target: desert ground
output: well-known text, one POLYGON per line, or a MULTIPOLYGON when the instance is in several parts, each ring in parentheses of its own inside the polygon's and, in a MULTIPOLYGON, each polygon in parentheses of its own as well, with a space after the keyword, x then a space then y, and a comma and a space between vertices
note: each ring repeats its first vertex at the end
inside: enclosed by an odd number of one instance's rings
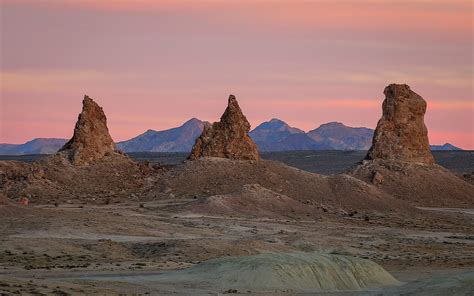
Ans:
MULTIPOLYGON (((205 196, 219 196, 219 191, 194 195, 184 194, 186 188, 171 187, 161 190, 160 198, 140 198, 132 194, 125 200, 100 201, 93 204, 87 201, 64 200, 44 204, 40 202, 24 206, 19 205, 1 209, 0 248, 0 291, 4 294, 41 295, 124 294, 161 295, 165 294, 212 295, 231 293, 275 295, 294 295, 295 292, 234 289, 230 286, 210 286, 176 282, 172 284, 160 279, 158 275, 194 266, 209 259, 268 253, 312 252, 349 255, 369 259, 379 264, 404 285, 392 288, 345 292, 340 294, 409 295, 443 295, 447 292, 463 295, 472 295, 474 288, 474 208, 421 208, 414 214, 409 208, 406 216, 369 210, 351 211, 317 205, 307 210, 298 210, 298 203, 295 208, 287 212, 288 202, 282 205, 283 209, 269 208, 268 204, 253 204, 250 208, 231 206, 229 211, 219 203, 211 204, 205 196), (435 290, 426 288, 430 280, 436 282, 435 290)), ((276 159, 314 172, 337 173, 334 168, 346 169, 362 158, 365 152, 303 152, 262 154, 265 159, 276 159)), ((473 152, 434 152, 437 161, 459 175, 474 171, 473 152)), ((135 160, 165 163, 169 172, 183 171, 182 155, 156 154, 131 154, 135 160)), ((258 184, 245 186, 244 196, 255 195, 273 202, 276 195, 258 184)), ((190 187, 199 187, 199 180, 191 180, 190 187)), ((32 159, 28 156, 19 159, 32 159)))

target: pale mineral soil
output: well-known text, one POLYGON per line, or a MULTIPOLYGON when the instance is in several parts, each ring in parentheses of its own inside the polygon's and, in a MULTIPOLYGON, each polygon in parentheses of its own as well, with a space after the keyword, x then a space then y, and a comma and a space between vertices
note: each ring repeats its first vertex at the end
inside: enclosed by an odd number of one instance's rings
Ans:
MULTIPOLYGON (((162 285, 148 279, 154 275, 167 271, 185 268, 208 259, 227 256, 258 254, 264 252, 299 252, 322 251, 368 258, 378 263, 404 283, 436 276, 446 276, 474 270, 474 216, 472 210, 432 209, 439 215, 437 220, 415 218, 402 222, 389 216, 372 217, 367 222, 363 217, 342 215, 328 215, 322 213, 316 217, 286 218, 250 218, 241 216, 213 217, 177 211, 173 211, 173 207, 193 201, 169 199, 142 203, 126 203, 98 206, 82 204, 37 205, 11 212, 2 212, 0 218, 0 294, 49 295, 115 294, 128 293, 159 295, 168 294, 214 294, 225 293, 226 289, 210 290, 200 287, 191 287, 162 285)), ((244 294, 253 294, 253 291, 237 291, 244 294)), ((294 295, 290 292, 280 295, 294 295)))

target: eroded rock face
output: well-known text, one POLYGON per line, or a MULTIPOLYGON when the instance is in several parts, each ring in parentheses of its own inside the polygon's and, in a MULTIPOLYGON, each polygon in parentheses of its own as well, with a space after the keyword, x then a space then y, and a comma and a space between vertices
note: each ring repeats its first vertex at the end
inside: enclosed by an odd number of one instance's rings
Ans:
POLYGON ((58 151, 62 154, 65 154, 68 159, 75 165, 82 165, 101 159, 106 155, 118 152, 116 146, 109 133, 107 126, 107 119, 101 107, 96 102, 86 95, 83 100, 83 106, 82 111, 79 115, 74 131, 74 136, 58 151))
POLYGON ((257 146, 248 135, 250 128, 250 124, 242 112, 235 97, 236 96, 229 95, 228 106, 221 118, 219 122, 216 122, 211 125, 206 125, 201 136, 197 138, 189 159, 193 160, 202 157, 217 157, 241 160, 257 160, 260 158, 258 153, 257 146))
POLYGON ((385 88, 384 93, 386 97, 383 103, 383 114, 377 125, 374 135, 372 146, 367 155, 367 159, 377 159, 396 160, 428 164, 433 164, 434 160, 430 149, 427 129, 424 123, 424 117, 427 105, 425 100, 420 96, 411 90, 409 86, 404 84, 391 84, 385 88))

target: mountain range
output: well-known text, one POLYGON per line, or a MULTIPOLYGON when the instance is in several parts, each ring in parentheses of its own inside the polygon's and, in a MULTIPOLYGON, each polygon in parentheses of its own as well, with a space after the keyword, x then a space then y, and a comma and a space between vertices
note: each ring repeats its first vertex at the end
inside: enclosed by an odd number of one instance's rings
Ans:
MULTIPOLYGON (((306 132, 300 129, 290 126, 282 120, 274 118, 259 125, 248 134, 254 140, 258 147, 260 152, 305 150, 366 150, 370 148, 374 131, 375 130, 363 127, 350 127, 338 122, 331 122, 323 124, 317 128, 306 132)), ((117 143, 118 148, 126 152, 190 152, 195 140, 201 133, 204 127, 208 122, 193 118, 178 127, 161 131, 149 130, 131 139, 117 143)), ((67 139, 49 138, 37 138, 22 144, 0 144, 0 155, 53 154, 66 143, 67 139)), ((431 150, 462 150, 451 144, 447 143, 443 145, 431 145, 431 150)))
POLYGON ((52 154, 56 152, 68 141, 67 139, 53 138, 37 138, 22 144, 0 144, 0 155, 17 155, 40 154, 52 154))
POLYGON ((126 141, 118 142, 116 147, 125 152, 190 152, 194 143, 196 138, 201 134, 205 124, 208 123, 195 118, 192 118, 179 127, 174 128, 162 131, 148 130, 144 133, 126 141))

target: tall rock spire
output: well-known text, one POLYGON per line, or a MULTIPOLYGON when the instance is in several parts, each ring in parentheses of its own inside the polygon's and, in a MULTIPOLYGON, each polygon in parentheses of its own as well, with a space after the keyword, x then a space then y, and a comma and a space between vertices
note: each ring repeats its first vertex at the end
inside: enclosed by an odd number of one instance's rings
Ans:
POLYGON ((109 133, 107 126, 107 119, 101 107, 92 99, 86 95, 84 95, 82 111, 79 115, 75 127, 73 136, 58 152, 65 154, 73 164, 78 165, 86 164, 90 162, 98 160, 109 154, 117 152, 116 146, 109 133))
POLYGON ((235 96, 230 95, 228 101, 228 105, 219 122, 215 122, 212 126, 206 125, 201 136, 197 138, 189 159, 193 160, 202 157, 217 157, 242 160, 257 160, 260 158, 258 153, 257 146, 248 135, 250 128, 250 124, 243 113, 239 106, 235 96))
POLYGON ((372 145, 367 155, 367 159, 381 159, 396 160, 429 164, 434 164, 434 159, 430 149, 427 129, 424 123, 424 117, 427 106, 426 101, 420 96, 411 90, 409 86, 405 84, 391 84, 385 88, 384 93, 386 97, 383 103, 383 114, 377 125, 374 135, 372 145))

